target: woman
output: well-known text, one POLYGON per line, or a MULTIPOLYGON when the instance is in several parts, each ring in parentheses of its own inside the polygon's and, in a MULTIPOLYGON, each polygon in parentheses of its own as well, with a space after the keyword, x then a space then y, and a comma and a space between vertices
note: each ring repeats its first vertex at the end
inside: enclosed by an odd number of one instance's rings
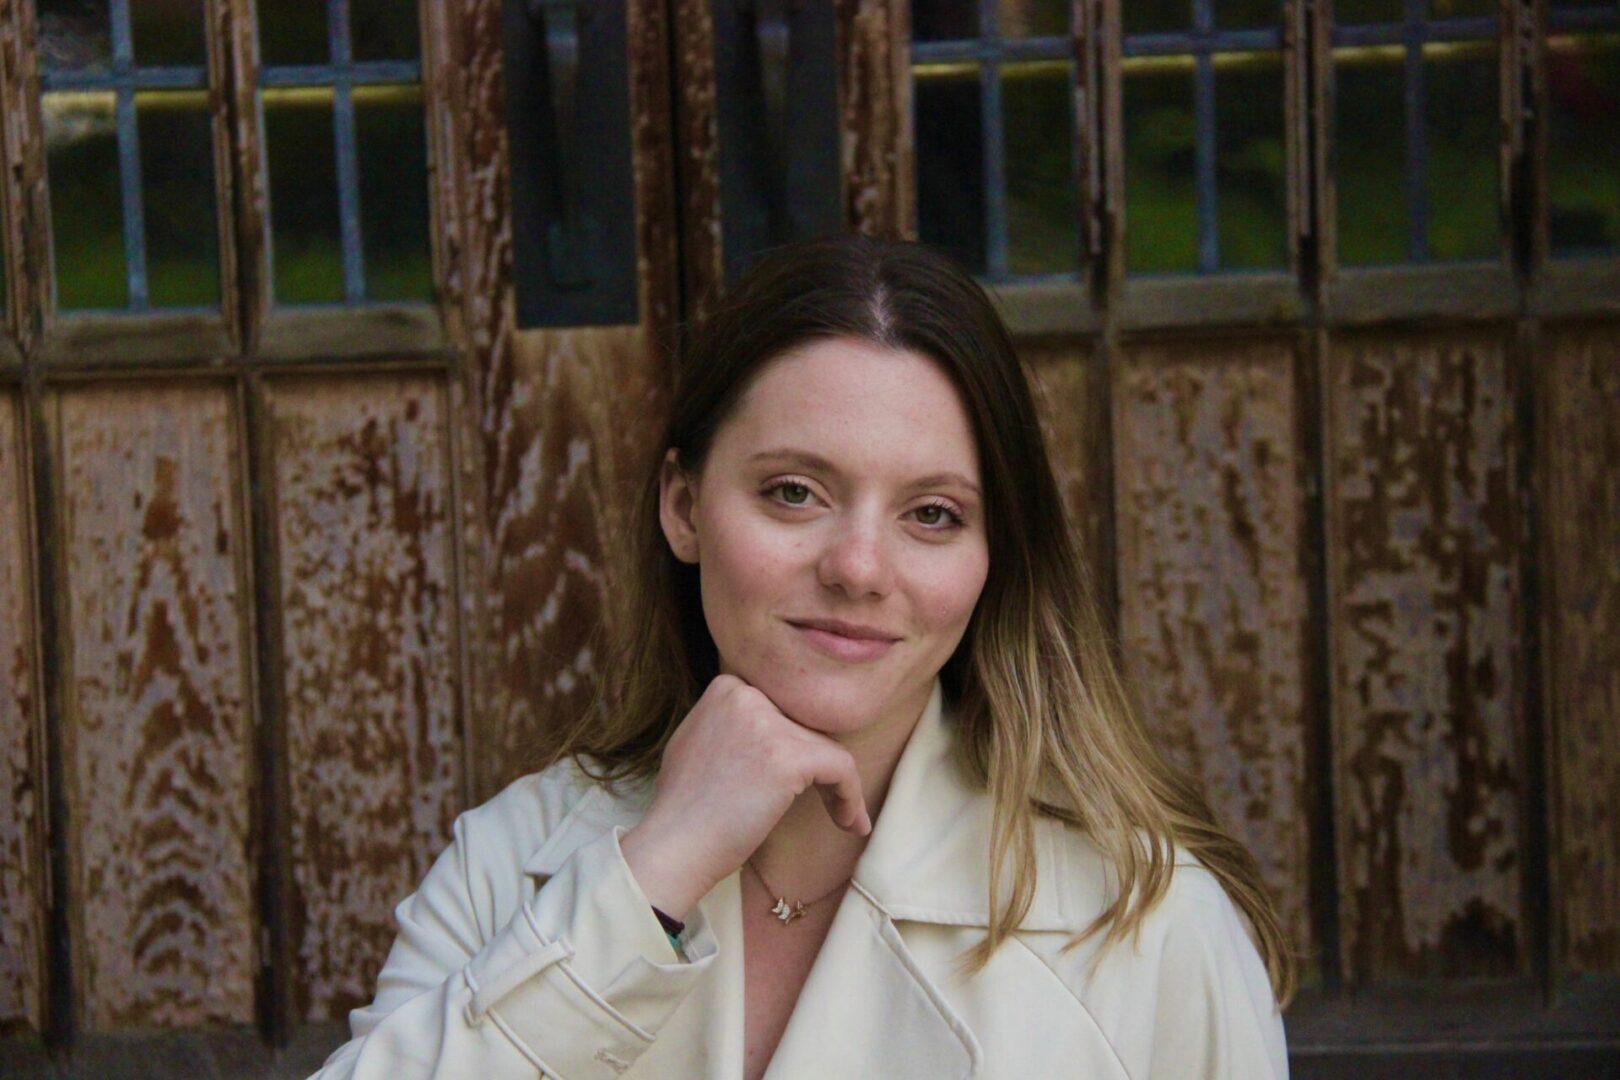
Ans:
POLYGON ((371 1005, 352 1014, 353 1039, 329 1059, 321 1076, 761 1077, 938 1077, 1257 1078, 1287 1073, 1278 1003, 1290 993, 1292 962, 1251 856, 1219 827, 1197 791, 1165 765, 1129 708, 1083 580, 1025 381, 1007 334, 979 286, 947 260, 920 245, 844 237, 781 249, 759 262, 687 345, 660 467, 641 507, 639 563, 595 709, 547 748, 548 765, 457 820, 454 841, 397 914, 400 930, 371 1005))

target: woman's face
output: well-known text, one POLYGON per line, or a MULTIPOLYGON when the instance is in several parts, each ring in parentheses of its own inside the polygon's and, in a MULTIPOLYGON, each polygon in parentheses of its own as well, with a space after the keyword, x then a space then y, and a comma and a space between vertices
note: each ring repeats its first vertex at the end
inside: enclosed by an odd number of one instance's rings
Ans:
POLYGON ((763 691, 789 718, 838 738, 888 723, 908 724, 920 714, 937 674, 962 638, 987 576, 988 548, 976 448, 969 415, 953 383, 931 359, 846 338, 816 340, 767 363, 716 434, 700 478, 682 474, 668 453, 661 482, 663 529, 677 557, 699 565, 704 614, 725 671, 763 691))

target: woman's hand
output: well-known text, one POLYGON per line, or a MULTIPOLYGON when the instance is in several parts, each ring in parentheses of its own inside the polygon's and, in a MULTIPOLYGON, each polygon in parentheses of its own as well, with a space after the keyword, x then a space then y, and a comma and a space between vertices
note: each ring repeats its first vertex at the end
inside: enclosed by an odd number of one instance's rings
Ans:
POLYGON ((864 836, 872 830, 853 756, 835 740, 790 720, 759 690, 733 675, 716 676, 670 738, 662 757, 655 798, 644 818, 621 838, 621 851, 644 893, 657 908, 680 920, 715 884, 743 864, 803 791, 815 784, 834 822, 849 832, 864 836))

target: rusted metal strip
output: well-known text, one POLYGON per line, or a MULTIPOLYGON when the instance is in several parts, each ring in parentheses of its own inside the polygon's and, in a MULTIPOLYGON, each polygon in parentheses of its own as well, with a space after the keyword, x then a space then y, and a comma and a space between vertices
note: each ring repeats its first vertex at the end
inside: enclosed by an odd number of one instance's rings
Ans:
POLYGON ((46 921, 47 901, 44 846, 45 795, 35 609, 31 552, 33 536, 27 465, 29 456, 22 414, 22 394, 10 387, 0 393, 0 523, 0 653, 0 817, 0 864, 7 869, 0 877, 0 1032, 42 1030, 46 988, 46 921))
POLYGON ((672 0, 672 74, 675 80, 675 145, 679 147, 677 181, 679 195, 682 253, 682 292, 685 318, 698 321, 724 287, 720 192, 718 113, 713 51, 715 46, 710 0, 672 0))
POLYGON ((46 198, 43 124, 39 94, 33 5, 25 0, 0 0, 0 122, 4 127, 4 152, 7 156, 6 176, 0 183, 0 198, 6 199, 5 215, 8 229, 8 278, 18 343, 26 356, 43 335, 54 293, 50 256, 50 230, 46 198))
POLYGON ((909 66, 909 5, 888 0, 837 0, 840 116, 845 227, 860 233, 915 236, 916 223, 911 86, 909 66))
POLYGON ((262 139, 257 102, 258 68, 254 0, 211 0, 211 64, 214 72, 210 94, 220 98, 215 110, 218 143, 225 158, 216 164, 224 197, 219 202, 229 213, 221 228, 221 268, 227 275, 222 297, 240 355, 254 355, 269 302, 266 200, 262 139))
POLYGON ((294 1029, 295 963, 289 919, 292 908, 289 771, 282 649, 282 610, 279 585, 278 514, 274 484, 274 460, 262 375, 251 371, 238 379, 235 387, 242 432, 242 462, 248 497, 244 510, 250 547, 246 554, 253 584, 251 609, 253 689, 254 800, 251 808, 252 842, 255 864, 257 934, 254 978, 257 1027, 271 1046, 285 1047, 294 1029))

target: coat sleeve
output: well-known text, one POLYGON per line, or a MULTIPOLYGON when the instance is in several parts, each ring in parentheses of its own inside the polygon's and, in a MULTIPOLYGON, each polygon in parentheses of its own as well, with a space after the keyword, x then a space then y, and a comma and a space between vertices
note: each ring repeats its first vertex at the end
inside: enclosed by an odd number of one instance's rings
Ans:
POLYGON ((505 924, 486 936, 479 928, 479 906, 474 901, 476 847, 468 843, 468 814, 457 819, 453 843, 442 853, 418 889, 395 909, 399 932, 381 972, 374 1002, 350 1013, 352 1039, 333 1053, 316 1076, 317 1080, 392 1080, 547 1076, 575 1080, 616 1078, 652 1044, 661 1028, 713 961, 717 945, 700 912, 692 912, 678 958, 620 852, 618 826, 580 847, 505 924))
POLYGON ((1214 894, 1185 905, 1166 933, 1159 961, 1149 1080, 1177 1080, 1196 1076, 1208 1080, 1284 1080, 1289 1075, 1282 1018, 1265 967, 1235 906, 1213 885, 1214 894))

